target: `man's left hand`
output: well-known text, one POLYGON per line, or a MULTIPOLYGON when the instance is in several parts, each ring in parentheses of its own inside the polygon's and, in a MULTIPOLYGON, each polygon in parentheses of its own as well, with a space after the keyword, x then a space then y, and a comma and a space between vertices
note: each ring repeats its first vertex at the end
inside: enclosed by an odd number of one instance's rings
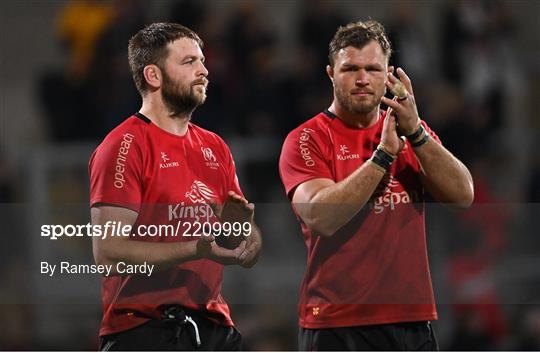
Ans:
POLYGON ((213 204, 212 206, 215 213, 222 223, 226 222, 231 224, 236 222, 241 223, 251 223, 251 234, 238 236, 238 237, 231 236, 227 237, 216 237, 216 241, 219 245, 230 249, 235 248, 242 242, 245 242, 245 249, 239 256, 240 265, 247 267, 251 267, 256 261, 261 248, 260 237, 254 234, 259 231, 254 222, 254 211, 255 207, 253 203, 249 203, 246 199, 233 191, 229 191, 227 198, 222 205, 213 204))
POLYGON ((233 191, 229 191, 227 198, 222 205, 214 204, 212 205, 215 213, 222 223, 229 222, 227 223, 242 222, 240 223, 247 222, 252 223, 254 215, 254 204, 249 202, 243 197, 239 195, 233 191))
MULTIPOLYGON (((406 74, 403 69, 399 68, 398 67, 397 72, 399 79, 405 87, 408 93, 407 98, 400 100, 392 100, 383 96, 381 101, 392 109, 397 119, 398 129, 399 133, 406 136, 410 135, 416 131, 420 123, 420 120, 417 109, 411 82, 409 78, 406 74)), ((388 79, 386 82, 386 86, 390 89, 395 85, 398 80, 391 72, 388 75, 388 79)))

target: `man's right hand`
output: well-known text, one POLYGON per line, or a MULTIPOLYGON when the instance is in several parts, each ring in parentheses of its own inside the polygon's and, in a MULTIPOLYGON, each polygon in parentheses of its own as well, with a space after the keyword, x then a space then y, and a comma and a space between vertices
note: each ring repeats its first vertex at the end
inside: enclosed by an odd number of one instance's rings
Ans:
POLYGON ((245 255, 241 258, 241 255, 245 252, 246 248, 246 241, 242 241, 239 246, 232 250, 221 247, 216 244, 214 236, 202 236, 197 240, 196 247, 196 252, 197 258, 205 258, 216 262, 225 265, 230 265, 239 264, 243 262, 243 258, 245 255))
MULTIPOLYGON (((397 132, 396 123, 396 117, 394 112, 392 108, 388 108, 386 116, 384 120, 381 138, 381 142, 385 147, 388 153, 390 153, 395 156, 397 156, 405 146, 405 138, 400 138, 397 132)), ((395 101, 398 98, 394 98, 395 101)))

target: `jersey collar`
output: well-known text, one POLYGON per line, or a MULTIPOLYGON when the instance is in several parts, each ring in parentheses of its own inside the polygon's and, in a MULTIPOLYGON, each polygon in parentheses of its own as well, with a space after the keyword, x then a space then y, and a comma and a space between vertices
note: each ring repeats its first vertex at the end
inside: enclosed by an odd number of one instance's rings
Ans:
POLYGON ((141 113, 140 112, 136 112, 134 115, 138 118, 142 120, 146 123, 148 124, 151 123, 151 120, 147 117, 141 113))

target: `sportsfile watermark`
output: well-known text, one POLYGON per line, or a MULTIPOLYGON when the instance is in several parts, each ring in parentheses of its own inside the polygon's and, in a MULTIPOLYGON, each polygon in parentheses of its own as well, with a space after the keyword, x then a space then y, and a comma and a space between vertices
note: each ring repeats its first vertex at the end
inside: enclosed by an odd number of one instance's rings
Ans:
POLYGON ((66 237, 70 238, 77 237, 98 237, 104 239, 108 237, 128 237, 133 234, 143 237, 179 237, 222 236, 226 237, 233 236, 235 237, 242 236, 246 237, 251 235, 252 227, 251 222, 190 222, 180 221, 175 224, 155 224, 147 225, 141 224, 134 227, 131 225, 120 222, 112 221, 108 221, 104 224, 94 224, 76 225, 70 224, 66 225, 50 224, 41 225, 41 237, 45 237, 53 240, 66 237))

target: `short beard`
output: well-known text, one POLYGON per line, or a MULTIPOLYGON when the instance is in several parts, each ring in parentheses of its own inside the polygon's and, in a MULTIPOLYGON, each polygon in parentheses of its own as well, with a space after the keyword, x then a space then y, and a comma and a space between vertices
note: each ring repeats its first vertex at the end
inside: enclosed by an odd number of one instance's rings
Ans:
POLYGON ((192 113, 199 105, 203 104, 206 98, 206 94, 201 97, 195 94, 194 88, 191 84, 188 86, 183 86, 178 82, 174 82, 167 73, 163 70, 162 98, 164 103, 170 112, 170 116, 186 116, 190 119, 192 113))
POLYGON ((352 114, 367 114, 374 110, 380 103, 380 99, 372 104, 367 105, 367 104, 356 105, 354 104, 351 96, 340 89, 336 88, 335 92, 336 98, 339 104, 348 112, 352 114))

